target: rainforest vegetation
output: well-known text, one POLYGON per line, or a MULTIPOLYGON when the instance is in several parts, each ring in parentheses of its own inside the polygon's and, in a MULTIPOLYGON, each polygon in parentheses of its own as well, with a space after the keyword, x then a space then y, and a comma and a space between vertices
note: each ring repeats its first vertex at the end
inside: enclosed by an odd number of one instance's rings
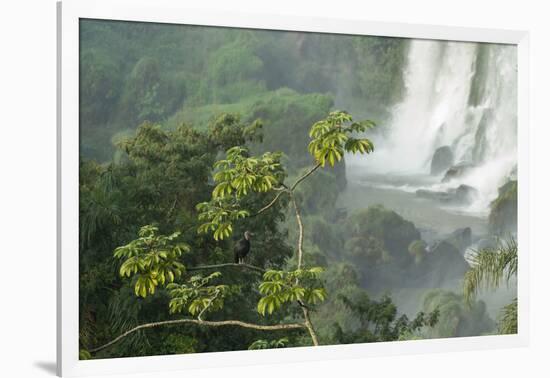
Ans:
POLYGON ((341 193, 347 189, 346 156, 367 159, 377 151, 370 134, 385 132, 384 122, 405 93, 403 73, 409 42, 403 39, 86 20, 80 22, 80 310, 80 359, 105 358, 372 342, 517 332, 516 301, 504 308, 499 318, 491 317, 481 296, 486 290, 513 283, 517 269, 517 248, 509 220, 517 203, 517 184, 508 183, 494 200, 489 218, 491 233, 502 241, 487 243, 467 261, 462 253, 472 243, 464 229, 430 245, 415 224, 389 207, 378 205, 347 207, 340 204, 341 193), (234 260, 234 247, 248 230, 250 249, 243 262, 234 260), (419 299, 407 314, 391 294, 396 292, 419 299))

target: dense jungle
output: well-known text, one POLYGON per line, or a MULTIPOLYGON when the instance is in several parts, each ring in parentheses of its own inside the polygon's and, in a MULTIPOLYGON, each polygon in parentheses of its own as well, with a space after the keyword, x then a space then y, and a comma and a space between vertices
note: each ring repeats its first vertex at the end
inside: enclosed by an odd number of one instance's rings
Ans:
POLYGON ((516 52, 513 46, 391 38, 81 19, 80 34, 79 331, 80 359, 91 359, 393 341, 517 333, 517 327, 517 89, 516 52))

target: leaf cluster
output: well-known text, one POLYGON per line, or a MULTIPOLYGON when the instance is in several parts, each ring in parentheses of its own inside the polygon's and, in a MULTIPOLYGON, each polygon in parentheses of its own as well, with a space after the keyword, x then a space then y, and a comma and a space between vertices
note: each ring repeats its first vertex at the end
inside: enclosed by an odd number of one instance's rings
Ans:
POLYGON ((217 161, 214 166, 218 170, 214 175, 214 180, 217 184, 212 193, 214 199, 221 199, 233 195, 237 198, 241 198, 251 192, 266 192, 270 190, 284 178, 280 162, 281 154, 277 153, 267 152, 258 157, 249 157, 247 148, 239 146, 228 149, 225 159, 217 161))
POLYGON ((271 340, 260 339, 255 341, 250 345, 248 349, 250 350, 267 349, 279 348, 283 348, 287 346, 290 340, 286 337, 283 338, 271 340))
POLYGON ((327 293, 321 281, 321 275, 324 269, 320 267, 315 267, 308 269, 300 269, 293 271, 270 270, 263 274, 263 281, 259 286, 259 291, 262 296, 258 303, 257 308, 258 313, 265 317, 266 313, 271 314, 275 311, 283 307, 284 303, 295 302, 305 303, 314 305, 324 301, 327 297, 327 293))
POLYGON ((278 186, 283 179, 285 175, 280 163, 281 153, 267 152, 258 157, 248 155, 248 151, 246 147, 237 146, 227 150, 226 159, 217 161, 214 166, 216 171, 213 177, 216 184, 212 192, 211 201, 199 203, 196 207, 199 213, 198 218, 203 222, 198 229, 199 233, 213 232, 214 240, 222 240, 229 237, 233 231, 233 223, 237 220, 249 216, 250 212, 242 208, 241 200, 250 193, 265 193, 278 186))
POLYGON ((365 292, 358 298, 353 300, 344 295, 339 295, 339 298, 347 308, 357 315, 361 326, 356 330, 346 334, 342 330, 338 325, 337 330, 337 339, 341 342, 345 343, 366 342, 393 341, 406 338, 423 327, 433 327, 438 323, 440 316, 440 310, 437 308, 430 312, 419 312, 414 319, 411 320, 405 315, 398 316, 397 308, 389 296, 385 295, 379 300, 370 299, 365 292))
POLYGON ((499 334, 516 334, 518 331, 518 312, 517 314, 518 307, 518 303, 516 297, 511 303, 503 307, 500 314, 498 318, 498 330, 499 334))
POLYGON ((345 152, 367 154, 374 151, 374 145, 368 138, 356 138, 352 136, 355 133, 362 133, 375 126, 374 122, 369 120, 358 122, 354 122, 352 116, 348 113, 344 111, 335 111, 330 113, 328 117, 313 124, 309 133, 311 140, 308 147, 310 153, 320 165, 324 167, 328 161, 331 167, 343 158, 345 152))
POLYGON ((197 275, 191 277, 186 283, 180 284, 172 283, 167 286, 167 289, 171 298, 169 305, 170 313, 180 313, 185 311, 194 316, 199 315, 203 312, 210 312, 222 309, 224 302, 224 298, 234 290, 227 285, 211 285, 212 281, 222 276, 221 272, 214 272, 207 276, 197 275))
POLYGON ((514 238, 504 241, 499 241, 498 245, 494 248, 488 248, 482 249, 473 254, 469 259, 471 269, 465 273, 463 287, 464 297, 467 303, 471 303, 475 296, 483 287, 488 288, 497 288, 504 280, 507 284, 513 277, 517 275, 518 257, 517 250, 517 243, 514 238))
POLYGON ((123 246, 116 248, 114 252, 114 257, 123 261, 119 271, 121 277, 135 277, 134 287, 135 295, 145 297, 149 294, 154 294, 157 286, 173 282, 176 278, 181 276, 185 271, 185 266, 178 259, 184 253, 189 252, 189 245, 177 241, 181 233, 177 232, 167 236, 158 234, 158 227, 151 225, 146 225, 141 228, 138 234, 138 238, 123 246))

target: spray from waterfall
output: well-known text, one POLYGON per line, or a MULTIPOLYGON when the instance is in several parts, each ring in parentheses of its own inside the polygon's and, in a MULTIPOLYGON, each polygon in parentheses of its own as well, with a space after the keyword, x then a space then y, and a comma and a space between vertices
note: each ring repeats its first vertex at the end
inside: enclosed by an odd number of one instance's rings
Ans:
POLYGON ((349 164, 367 174, 385 178, 386 182, 379 182, 380 185, 396 185, 405 190, 428 189, 438 191, 448 190, 464 184, 475 189, 478 194, 475 200, 461 210, 480 213, 487 213, 490 202, 498 196, 498 188, 513 176, 517 168, 517 54, 515 46, 502 45, 422 40, 413 40, 410 47, 407 66, 404 73, 406 86, 405 99, 393 109, 387 132, 374 137, 376 151, 369 159, 355 160, 350 155, 349 164), (435 150, 446 145, 452 152, 454 165, 466 167, 458 176, 443 180, 443 174, 430 176, 430 166, 435 150), (401 177, 399 184, 390 177, 401 177))

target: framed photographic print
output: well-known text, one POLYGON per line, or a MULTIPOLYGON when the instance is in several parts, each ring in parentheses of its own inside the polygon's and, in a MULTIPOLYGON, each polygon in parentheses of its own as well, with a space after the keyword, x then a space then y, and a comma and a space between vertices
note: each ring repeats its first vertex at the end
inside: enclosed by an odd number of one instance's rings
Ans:
POLYGON ((527 32, 381 23, 193 10, 169 1, 117 1, 58 3, 58 202, 58 374, 68 375, 137 372, 266 363, 519 346, 527 344, 528 265, 527 56, 527 32))

